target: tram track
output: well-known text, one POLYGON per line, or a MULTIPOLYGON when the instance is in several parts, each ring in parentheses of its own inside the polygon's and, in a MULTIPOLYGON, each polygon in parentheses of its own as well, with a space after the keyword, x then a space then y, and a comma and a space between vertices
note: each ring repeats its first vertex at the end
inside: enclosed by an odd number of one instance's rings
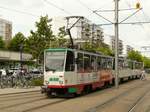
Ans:
MULTIPOLYGON (((150 81, 146 82, 145 81, 143 85, 142 83, 142 85, 131 88, 126 91, 125 91, 114 97, 113 97, 106 101, 100 104, 96 105, 96 106, 89 109, 84 112, 97 112, 97 110, 100 110, 107 106, 107 105, 111 103, 117 99, 122 97, 128 94, 134 90, 135 91, 137 89, 139 89, 143 87, 149 83, 150 83, 150 81)), ((145 94, 147 92, 146 90, 145 94)), ((132 105, 132 107, 133 107, 133 106, 132 105)), ((129 112, 130 112, 130 111, 129 110, 129 112)), ((131 110, 131 112, 132 112, 132 111, 131 110)))
POLYGON ((18 102, 14 104, 10 104, 9 106, 9 104, 6 106, 0 107, 0 111, 2 109, 4 109, 12 107, 18 106, 29 103, 33 103, 37 101, 40 101, 45 99, 47 98, 42 98, 44 97, 36 99, 35 99, 23 102, 18 102))
POLYGON ((0 112, 5 112, 6 110, 6 112, 10 111, 15 112, 13 111, 18 112, 26 112, 34 110, 48 106, 54 105, 59 103, 64 102, 69 99, 55 98, 48 98, 42 94, 38 94, 38 92, 24 92, 26 93, 22 92, 24 93, 10 94, 4 95, 0 97, 0 112), (16 111, 16 109, 21 109, 21 111, 16 111), (40 103, 41 102, 43 103, 40 103))
POLYGON ((136 102, 134 102, 134 103, 128 111, 129 112, 134 112, 134 110, 144 98, 150 91, 150 89, 147 90, 147 91, 142 94, 144 95, 142 95, 138 98, 136 102))
POLYGON ((44 107, 49 106, 55 105, 59 103, 65 102, 66 101, 70 99, 57 99, 53 98, 55 99, 51 98, 53 99, 41 98, 39 99, 31 100, 26 102, 14 104, 12 105, 5 106, 1 108, 0 109, 1 110, 3 111, 1 112, 5 112, 6 111, 7 112, 11 110, 13 112, 15 112, 12 110, 20 109, 16 111, 19 112, 29 112, 35 110, 37 110, 44 107), (25 107, 27 108, 24 108, 25 107))
POLYGON ((27 109, 21 112, 29 112, 34 110, 34 111, 39 109, 42 108, 49 106, 50 106, 60 103, 67 101, 69 99, 62 99, 64 100, 60 100, 55 102, 49 103, 39 106, 33 108, 27 109))

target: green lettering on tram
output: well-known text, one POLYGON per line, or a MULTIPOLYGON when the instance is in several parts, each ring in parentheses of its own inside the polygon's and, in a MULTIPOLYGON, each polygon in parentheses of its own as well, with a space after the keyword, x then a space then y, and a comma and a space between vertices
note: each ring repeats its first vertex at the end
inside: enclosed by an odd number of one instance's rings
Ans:
POLYGON ((59 81, 59 78, 49 78, 49 81, 59 81))

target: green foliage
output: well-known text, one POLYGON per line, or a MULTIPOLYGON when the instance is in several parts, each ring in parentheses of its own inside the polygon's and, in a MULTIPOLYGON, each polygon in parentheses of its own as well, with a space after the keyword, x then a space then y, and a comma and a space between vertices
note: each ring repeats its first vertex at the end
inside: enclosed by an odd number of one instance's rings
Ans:
POLYGON ((135 51, 133 50, 129 52, 127 57, 128 59, 135 60, 141 62, 143 61, 142 56, 138 51, 135 51))
POLYGON ((32 82, 32 86, 42 86, 43 84, 44 79, 42 78, 36 78, 38 79, 34 79, 30 82, 32 82))
POLYGON ((95 51, 95 47, 94 47, 88 42, 84 42, 86 43, 83 43, 82 49, 86 50, 87 51, 95 51))
POLYGON ((84 43, 82 48, 85 50, 90 51, 97 51, 103 53, 104 55, 108 55, 113 56, 113 54, 109 47, 106 43, 101 42, 101 43, 98 44, 100 45, 94 44, 96 45, 92 45, 88 42, 86 42, 84 43))
POLYGON ((100 47, 96 49, 98 50, 96 51, 99 51, 103 53, 105 55, 113 56, 113 54, 111 50, 109 48, 105 47, 100 47))
POLYGON ((63 27, 60 27, 59 30, 58 34, 57 34, 52 42, 50 47, 52 48, 56 48, 67 47, 67 40, 68 39, 64 38, 67 34, 65 30, 65 29, 64 25, 63 27))
POLYGON ((101 52, 105 55, 114 56, 113 52, 110 48, 109 45, 103 42, 100 42, 98 48, 97 46, 96 50, 101 52))
POLYGON ((31 34, 28 38, 26 42, 26 51, 27 51, 32 54, 33 58, 39 60, 43 60, 43 55, 44 49, 51 47, 51 46, 55 40, 55 36, 53 34, 51 27, 52 25, 49 23, 53 20, 51 19, 49 19, 48 16, 44 16, 46 17, 40 17, 40 18, 39 22, 36 22, 36 31, 32 31, 31 29, 31 34))
POLYGON ((57 44, 58 46, 56 47, 66 47, 67 45, 66 46, 67 42, 67 39, 64 38, 67 34, 65 30, 65 27, 64 26, 59 28, 59 32, 57 36, 57 40, 56 38, 57 44))
POLYGON ((5 43, 2 38, 1 36, 0 39, 0 49, 4 49, 5 47, 5 43))
POLYGON ((150 58, 147 57, 143 57, 144 67, 145 68, 150 68, 150 58))
POLYGON ((20 45, 23 44, 24 46, 26 38, 25 37, 21 32, 18 32, 13 38, 8 45, 8 49, 12 51, 20 51, 20 45))

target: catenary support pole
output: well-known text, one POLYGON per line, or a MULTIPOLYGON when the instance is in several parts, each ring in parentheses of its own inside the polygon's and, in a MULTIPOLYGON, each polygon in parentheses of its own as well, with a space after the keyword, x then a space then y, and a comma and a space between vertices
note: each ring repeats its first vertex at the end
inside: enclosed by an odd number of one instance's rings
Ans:
POLYGON ((118 20, 119 12, 118 14, 119 10, 119 0, 114 0, 115 2, 115 21, 114 25, 115 33, 115 87, 118 88, 119 87, 118 76, 118 47, 119 33, 119 26, 118 22, 119 24, 118 20))

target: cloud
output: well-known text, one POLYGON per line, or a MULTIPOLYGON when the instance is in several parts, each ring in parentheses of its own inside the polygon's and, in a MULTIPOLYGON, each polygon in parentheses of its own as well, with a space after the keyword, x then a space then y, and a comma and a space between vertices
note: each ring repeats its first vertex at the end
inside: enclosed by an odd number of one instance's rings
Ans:
POLYGON ((15 6, 19 6, 22 5, 22 0, 1 0, 0 3, 0 5, 15 6))
POLYGON ((37 8, 43 7, 44 5, 43 0, 21 0, 23 5, 26 7, 37 8))

